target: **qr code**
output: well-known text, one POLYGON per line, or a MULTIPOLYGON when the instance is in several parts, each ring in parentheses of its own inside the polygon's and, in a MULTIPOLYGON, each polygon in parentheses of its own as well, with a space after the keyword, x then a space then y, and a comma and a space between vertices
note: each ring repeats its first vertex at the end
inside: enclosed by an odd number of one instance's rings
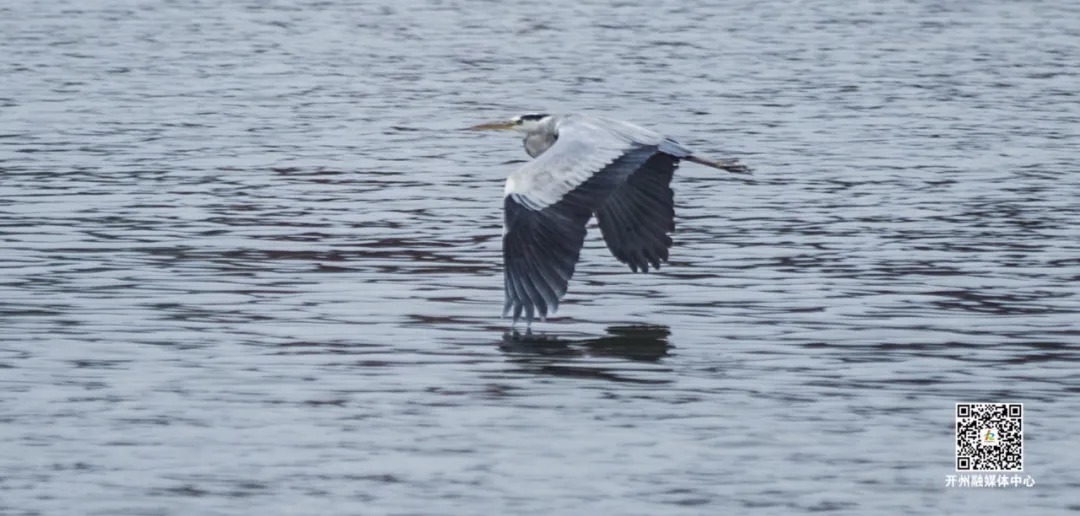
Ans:
POLYGON ((1023 428, 1022 424, 1023 404, 1015 403, 956 403, 956 471, 1023 471, 1023 428))

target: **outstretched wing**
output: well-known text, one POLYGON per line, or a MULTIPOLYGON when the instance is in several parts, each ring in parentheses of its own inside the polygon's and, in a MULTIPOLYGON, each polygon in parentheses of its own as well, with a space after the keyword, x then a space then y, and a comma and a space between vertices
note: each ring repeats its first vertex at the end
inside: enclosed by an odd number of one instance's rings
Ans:
POLYGON ((575 115, 560 120, 557 126, 558 140, 545 152, 510 176, 506 185, 504 237, 503 242, 505 297, 504 316, 512 313, 515 321, 524 314, 528 321, 554 313, 572 275, 584 240, 588 220, 631 175, 649 161, 668 140, 632 125, 575 115))
POLYGON ((604 204, 596 213, 597 221, 608 248, 616 259, 629 265, 632 271, 648 272, 650 264, 655 269, 659 269, 661 263, 667 262, 672 241, 670 234, 674 229, 674 194, 670 186, 673 175, 678 166, 679 158, 662 152, 658 152, 653 155, 623 183, 618 186, 604 204))

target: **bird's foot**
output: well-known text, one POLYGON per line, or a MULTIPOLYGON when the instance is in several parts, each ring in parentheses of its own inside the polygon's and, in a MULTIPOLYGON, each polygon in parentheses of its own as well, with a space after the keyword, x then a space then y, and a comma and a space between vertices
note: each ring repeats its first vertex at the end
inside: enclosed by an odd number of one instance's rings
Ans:
POLYGON ((729 159, 713 161, 695 156, 689 156, 685 159, 692 162, 711 167, 727 171, 732 173, 745 174, 750 174, 751 172, 750 168, 735 159, 729 159))

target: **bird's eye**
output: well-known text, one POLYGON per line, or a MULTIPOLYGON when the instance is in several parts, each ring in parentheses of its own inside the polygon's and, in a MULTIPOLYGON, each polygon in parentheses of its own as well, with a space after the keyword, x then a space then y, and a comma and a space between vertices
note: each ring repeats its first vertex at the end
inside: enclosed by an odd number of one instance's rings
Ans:
POLYGON ((514 124, 517 125, 521 125, 523 122, 523 120, 521 119, 516 119, 515 121, 514 119, 514 124))

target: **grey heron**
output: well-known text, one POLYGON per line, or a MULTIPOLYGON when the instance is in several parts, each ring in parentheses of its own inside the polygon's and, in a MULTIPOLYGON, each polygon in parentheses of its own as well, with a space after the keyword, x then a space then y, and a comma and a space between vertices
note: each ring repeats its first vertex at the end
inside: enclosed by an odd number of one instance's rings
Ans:
POLYGON ((524 148, 533 159, 508 177, 504 192, 504 224, 503 245, 505 302, 503 316, 512 315, 515 324, 524 312, 528 326, 538 314, 541 320, 556 311, 575 269, 585 237, 587 223, 594 215, 610 253, 634 272, 648 272, 651 265, 655 270, 668 260, 674 226, 673 192, 669 184, 681 159, 734 173, 750 173, 748 168, 735 160, 714 161, 695 156, 688 148, 660 134, 626 122, 579 114, 559 115, 527 114, 504 121, 481 124, 468 128, 475 130, 508 130, 524 133, 524 148))

